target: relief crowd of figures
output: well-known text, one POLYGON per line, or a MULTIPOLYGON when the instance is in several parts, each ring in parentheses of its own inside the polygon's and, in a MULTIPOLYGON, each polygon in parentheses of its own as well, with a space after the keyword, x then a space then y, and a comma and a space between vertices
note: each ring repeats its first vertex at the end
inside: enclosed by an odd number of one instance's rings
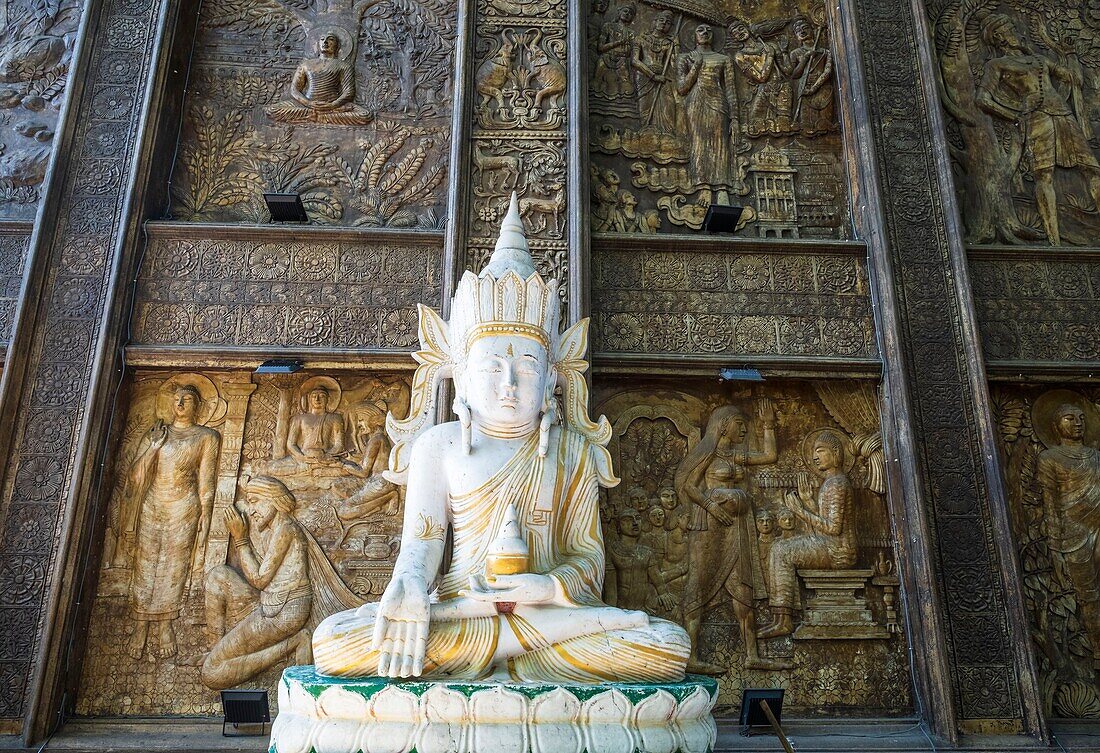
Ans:
POLYGON ((623 178, 611 167, 596 169, 593 176, 594 231, 655 232, 660 224, 659 208, 672 223, 697 228, 708 205, 738 203, 738 197, 754 193, 758 205, 745 219, 760 211, 766 215, 777 194, 774 184, 750 185, 755 153, 774 140, 782 143, 781 152, 794 143, 809 144, 837 130, 833 60, 822 7, 816 6, 808 16, 794 11, 790 16, 753 22, 734 17, 719 28, 696 7, 677 11, 626 2, 611 6, 604 0, 597 0, 591 15, 590 42, 595 63, 590 78, 590 101, 596 124, 593 142, 598 151, 640 160, 629 165, 634 186, 663 194, 652 209, 645 200, 640 222, 635 219, 638 196, 617 187, 623 178))

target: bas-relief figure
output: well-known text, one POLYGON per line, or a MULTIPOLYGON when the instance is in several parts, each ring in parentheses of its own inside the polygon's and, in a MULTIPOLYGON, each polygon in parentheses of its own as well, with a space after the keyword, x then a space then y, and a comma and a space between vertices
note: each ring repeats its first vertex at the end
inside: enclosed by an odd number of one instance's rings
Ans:
POLYGON ((625 483, 609 491, 602 510, 610 561, 607 600, 628 608, 644 607, 682 623, 693 637, 689 670, 719 674, 733 704, 737 688, 783 682, 794 708, 831 704, 901 708, 874 695, 908 682, 904 641, 898 641, 897 584, 881 482, 881 458, 871 428, 878 429, 874 386, 855 383, 776 384, 755 394, 744 389, 727 395, 709 388, 662 384, 640 385, 635 382, 598 382, 596 407, 610 417, 615 434, 610 447, 625 483), (835 676, 845 688, 849 672, 859 672, 860 699, 818 684, 821 677, 835 676), (643 582, 650 588, 647 598, 624 593, 620 567, 627 571, 626 583, 643 582), (649 561, 624 556, 629 548, 646 551, 649 561), (663 539, 655 534, 660 523, 669 529, 663 539), (872 667, 861 663, 873 655, 872 667))
POLYGON ((1047 711, 1058 717, 1100 717, 1100 693, 1096 690, 1100 672, 1100 529, 1100 425, 1096 391, 1003 387, 993 395, 1000 427, 1013 522, 1022 564, 1024 588, 1047 711))
MULTIPOLYGON (((107 543, 99 588, 93 608, 90 659, 85 665, 80 704, 85 713, 139 715, 214 713, 217 699, 209 690, 242 685, 274 686, 277 669, 310 658, 310 633, 324 617, 379 597, 392 569, 401 505, 400 488, 382 477, 390 446, 384 432, 386 412, 408 410, 407 379, 397 376, 297 375, 263 378, 257 390, 248 373, 161 375, 138 374, 118 458, 118 481, 109 506, 107 543), (205 467, 202 499, 214 498, 197 570, 188 551, 182 580, 159 559, 155 578, 140 564, 140 526, 127 533, 137 503, 152 504, 153 491, 143 494, 130 478, 132 469, 154 466, 168 472, 187 459, 187 446, 172 443, 177 430, 172 426, 158 459, 171 450, 174 466, 164 464, 151 457, 149 423, 175 405, 186 415, 192 400, 174 387, 196 385, 203 398, 196 418, 215 439, 215 458, 205 467), (180 616, 162 632, 158 622, 145 623, 131 608, 131 584, 149 582, 160 600, 171 599, 180 616), (136 659, 126 651, 141 638, 148 648, 136 659), (161 635, 171 638, 174 654, 162 650, 161 635)), ((185 539, 187 526, 176 526, 169 533, 185 539)))
POLYGON ((687 658, 689 638, 679 626, 637 611, 607 606, 600 601, 605 553, 597 515, 597 488, 616 485, 605 446, 611 426, 586 418, 586 387, 581 375, 587 320, 559 334, 556 281, 545 282, 533 269, 514 194, 492 258, 480 275, 468 271, 459 284, 448 323, 421 306, 422 364, 416 378, 419 389, 408 419, 388 424, 396 445, 391 457, 391 478, 407 479, 404 529, 394 575, 379 603, 329 617, 314 633, 313 650, 319 673, 345 677, 493 678, 512 681, 627 682, 681 680, 687 658), (529 549, 518 563, 498 572, 491 558, 509 523, 520 526, 529 549), (431 426, 436 382, 447 373, 455 375, 457 421, 431 426), (562 426, 553 391, 559 384, 563 391, 562 426), (448 558, 444 529, 448 524, 453 534, 448 558))
POLYGON ((1100 169, 1092 133, 1097 116, 1098 92, 1089 75, 1097 68, 1092 50, 1100 41, 1094 30, 1072 16, 1085 13, 1082 2, 1063 6, 1043 2, 1024 15, 1006 3, 969 4, 940 0, 927 8, 935 27, 942 102, 948 114, 948 141, 969 242, 1022 244, 1045 240, 1049 245, 1091 245, 1100 229, 1100 169))
POLYGON ((172 418, 170 425, 159 421, 147 432, 130 473, 131 495, 123 530, 134 535, 134 543, 129 598, 135 628, 128 647, 131 658, 140 659, 147 649, 156 658, 165 660, 177 652, 173 623, 180 615, 181 603, 194 578, 201 576, 214 501, 216 466, 221 438, 217 431, 201 424, 216 411, 217 394, 203 396, 198 385, 214 386, 200 377, 170 382, 163 391, 171 396, 172 418))
POLYGON ((219 0, 204 7, 173 184, 173 215, 184 220, 261 222, 267 219, 262 192, 299 193, 312 223, 435 230, 440 226, 449 137, 451 61, 454 37, 454 9, 444 0, 420 0, 411 4, 386 0, 336 1, 304 6, 272 0, 259 3, 219 0), (285 52, 298 48, 305 60, 295 60, 285 52))
MULTIPOLYGON (((609 6, 594 4, 589 29, 594 65, 590 78, 594 156, 592 191, 593 211, 602 217, 594 226, 595 232, 646 233, 685 227, 699 229, 710 202, 745 204, 744 227, 765 216, 771 196, 746 179, 746 172, 764 149, 777 149, 793 166, 790 171, 791 207, 804 203, 791 222, 795 229, 787 237, 847 237, 842 218, 846 212, 835 107, 832 55, 822 6, 812 4, 793 13, 789 8, 757 6, 753 20, 736 18, 726 26, 725 19, 746 9, 717 7, 709 18, 698 5, 671 8, 629 3, 609 6), (637 193, 607 188, 627 174, 637 193), (622 220, 629 204, 630 220, 622 220)), ((762 238, 771 235, 763 222, 756 230, 762 238)))

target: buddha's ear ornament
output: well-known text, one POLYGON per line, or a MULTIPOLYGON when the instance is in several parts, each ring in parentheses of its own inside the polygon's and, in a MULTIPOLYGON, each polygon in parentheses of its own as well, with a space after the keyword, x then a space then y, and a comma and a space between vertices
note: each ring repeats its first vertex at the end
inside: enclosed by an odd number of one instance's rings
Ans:
POLYGON ((438 388, 441 381, 454 375, 455 363, 451 353, 447 323, 432 309, 422 304, 418 304, 419 322, 419 337, 422 347, 412 355, 418 365, 413 377, 408 418, 398 420, 392 413, 388 414, 386 422, 387 433, 393 442, 389 463, 389 469, 382 475, 392 483, 405 484, 412 447, 418 436, 435 425, 437 418, 438 388))

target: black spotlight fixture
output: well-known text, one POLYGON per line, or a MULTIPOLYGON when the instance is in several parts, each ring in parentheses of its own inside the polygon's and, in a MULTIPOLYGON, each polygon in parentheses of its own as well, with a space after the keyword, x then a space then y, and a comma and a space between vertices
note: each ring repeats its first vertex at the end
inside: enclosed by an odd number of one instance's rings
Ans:
POLYGON ((259 374, 290 374, 301 370, 303 367, 302 361, 291 359, 285 359, 275 358, 266 361, 256 368, 254 373, 259 374))
POLYGON ((711 204, 708 208, 705 216, 702 229, 709 233, 733 233, 737 230, 737 226, 744 209, 743 207, 735 206, 711 204))
POLYGON ((261 690, 230 689, 221 691, 221 698, 224 716, 223 721, 222 736, 229 736, 226 731, 226 724, 232 724, 234 730, 238 730, 241 725, 260 725, 260 733, 250 733, 261 735, 266 734, 266 725, 271 722, 269 709, 268 690, 261 690))
POLYGON ((784 694, 784 689, 745 689, 743 693, 741 710, 740 714, 741 736, 751 736, 753 727, 768 726, 779 740, 787 753, 794 753, 794 749, 785 734, 780 724, 784 694))
POLYGON ((294 222, 305 223, 309 221, 300 195, 295 193, 263 193, 264 199, 270 213, 272 222, 294 222))

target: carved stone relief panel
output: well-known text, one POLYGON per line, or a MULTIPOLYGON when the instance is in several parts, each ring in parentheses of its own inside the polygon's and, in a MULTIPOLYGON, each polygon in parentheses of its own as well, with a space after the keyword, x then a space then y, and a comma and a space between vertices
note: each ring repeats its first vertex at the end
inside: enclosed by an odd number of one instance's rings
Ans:
POLYGON ((409 405, 408 378, 383 374, 300 374, 253 378, 249 372, 146 372, 135 374, 114 470, 98 589, 94 603, 78 708, 81 714, 138 716, 217 713, 217 689, 240 686, 274 688, 282 666, 310 662, 308 632, 329 613, 377 599, 389 577, 398 546, 402 503, 400 489, 380 476, 390 452, 383 425, 388 410, 403 416, 409 405), (260 567, 276 575, 264 586, 257 576, 260 567), (278 548, 270 543, 287 539, 293 544, 278 548))
MULTIPOLYGON (((82 4, 76 0, 45 2, 38 0, 0 0, 0 217, 8 219, 32 219, 35 214, 50 155, 59 111, 68 79, 69 66, 82 4)), ((86 181, 104 181, 104 174, 119 168, 106 159, 87 167, 86 181)), ((136 33, 132 40, 132 48, 139 48, 143 40, 136 33)))
POLYGON ((605 599, 621 607, 644 609, 683 624, 694 639, 689 670, 721 676, 719 704, 737 704, 744 687, 785 687, 787 706, 799 714, 841 709, 856 714, 902 714, 911 709, 911 679, 899 607, 899 583, 885 501, 885 474, 875 386, 867 382, 770 382, 760 387, 715 387, 708 383, 598 379, 596 411, 606 414, 615 431, 610 449, 622 483, 605 494, 600 512, 608 551, 605 599))
POLYGON ((699 230, 710 203, 745 206, 740 225, 750 234, 770 238, 848 238, 849 234, 848 200, 836 111, 836 87, 831 42, 823 5, 815 0, 793 3, 676 0, 672 3, 594 0, 589 16, 591 139, 591 197, 594 232, 645 233, 699 230))
MULTIPOLYGON (((475 28, 474 91, 468 233, 465 267, 479 270, 490 254, 512 191, 518 195, 520 212, 523 218, 533 258, 543 274, 568 279, 567 225, 568 221, 566 164, 567 140, 567 4, 559 0, 478 0, 475 28)), ((569 292, 564 284, 560 290, 563 297, 569 292)))
POLYGON ((1045 714, 1066 718, 1100 718, 1100 592, 1096 586, 1100 577, 1100 552, 1097 548, 1100 526, 1100 391, 1095 387, 1024 387, 1003 385, 993 387, 995 418, 998 424, 1011 516, 1021 563, 1025 604, 1029 616, 1045 714))
POLYGON ((14 321, 15 312, 18 302, 23 275, 29 237, 29 230, 15 229, 9 233, 6 228, 0 227, 0 340, 5 346, 9 340, 14 321))
POLYGON ((983 258, 971 255, 971 278, 976 312, 980 326, 985 357, 990 363, 1022 361, 1056 363, 1100 362, 1100 340, 1097 336, 1097 313, 1100 309, 1100 260, 1090 259, 983 258))
POLYGON ((455 9, 451 0, 339 0, 306 4, 273 0, 217 0, 203 4, 177 161, 172 179, 173 213, 179 219, 197 221, 264 222, 268 216, 262 192, 299 193, 312 223, 372 227, 436 229, 442 228, 450 137, 455 9))
MULTIPOLYGON (((1017 2, 1008 0, 972 3, 958 0, 934 0, 926 4, 935 39, 942 104, 947 115, 947 136, 968 243, 1045 243, 1052 245, 1096 245, 1100 232, 1100 42, 1100 8, 1091 0, 1017 2)), ((910 64, 897 57, 897 65, 910 64)))
POLYGON ((213 344, 226 346, 253 345, 373 349, 388 348, 407 349, 416 345, 416 303, 439 306, 442 253, 438 239, 368 241, 346 238, 287 241, 284 233, 265 239, 218 238, 192 239, 182 225, 161 226, 152 233, 142 268, 133 320, 133 343, 143 345, 213 344))
POLYGON ((594 352, 601 353, 751 354, 856 359, 877 359, 865 261, 857 254, 731 253, 677 249, 593 249, 594 352))

